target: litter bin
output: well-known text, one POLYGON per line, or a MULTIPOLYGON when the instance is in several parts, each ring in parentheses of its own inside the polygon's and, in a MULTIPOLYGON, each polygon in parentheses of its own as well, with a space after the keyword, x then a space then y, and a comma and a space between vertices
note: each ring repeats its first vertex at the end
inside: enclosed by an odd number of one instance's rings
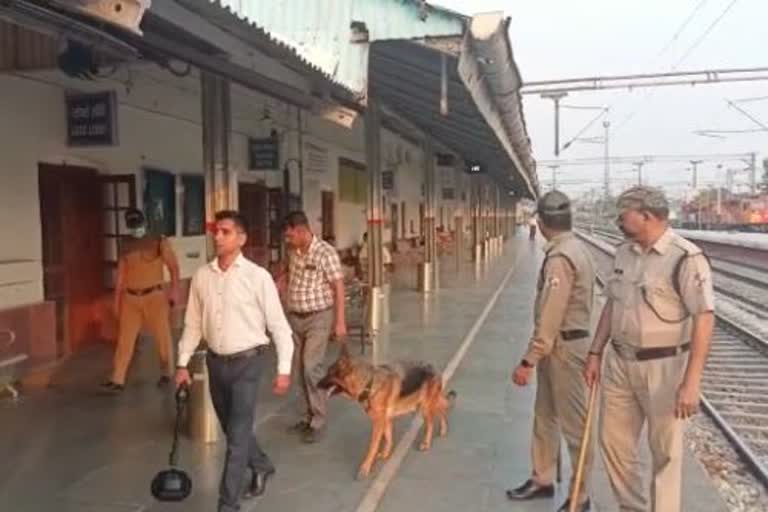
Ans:
POLYGON ((189 437, 193 440, 204 444, 216 442, 223 437, 210 394, 208 381, 209 377, 206 361, 206 350, 198 350, 193 356, 189 364, 189 368, 192 380, 188 404, 187 419, 187 430, 189 437))

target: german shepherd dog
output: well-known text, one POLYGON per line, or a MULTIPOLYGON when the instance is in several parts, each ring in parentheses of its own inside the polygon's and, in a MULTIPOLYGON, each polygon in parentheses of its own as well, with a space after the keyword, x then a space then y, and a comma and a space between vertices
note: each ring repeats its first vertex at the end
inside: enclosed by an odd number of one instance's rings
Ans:
POLYGON ((443 393, 442 379, 429 364, 405 362, 376 366, 364 360, 351 357, 344 344, 339 357, 317 386, 327 391, 329 397, 340 394, 360 403, 372 422, 372 430, 368 451, 358 471, 358 478, 363 479, 368 476, 377 457, 384 460, 391 455, 392 445, 393 419, 417 410, 423 415, 425 426, 424 437, 419 447, 421 451, 429 450, 432 441, 434 420, 439 417, 441 438, 448 434, 447 413, 456 396, 456 392, 443 393))

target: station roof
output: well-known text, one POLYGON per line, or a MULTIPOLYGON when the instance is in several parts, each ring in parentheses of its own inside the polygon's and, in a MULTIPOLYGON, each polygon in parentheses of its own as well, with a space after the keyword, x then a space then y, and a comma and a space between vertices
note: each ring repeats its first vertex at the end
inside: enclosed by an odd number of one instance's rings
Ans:
POLYGON ((73 16, 62 10, 44 8, 28 0, 15 0, 5 15, 18 16, 22 13, 28 18, 97 40, 117 53, 136 48, 139 53, 161 52, 212 72, 222 73, 242 85, 254 87, 298 106, 309 107, 317 95, 363 111, 371 91, 392 111, 447 148, 492 177, 502 188, 521 198, 537 198, 538 192, 536 169, 525 124, 520 93, 522 81, 512 53, 506 17, 497 12, 470 17, 418 0, 176 0, 172 2, 202 16, 205 20, 312 80, 312 91, 292 88, 221 58, 221 49, 205 41, 203 34, 189 34, 151 9, 145 16, 143 37, 114 30, 104 23, 94 24, 81 17, 72 25, 66 20, 73 16))
POLYGON ((365 105, 368 93, 373 90, 384 104, 468 162, 477 163, 504 188, 511 190, 519 197, 535 198, 538 194, 536 167, 527 133, 520 93, 522 81, 512 53, 508 30, 508 19, 498 12, 469 17, 419 0, 176 0, 181 4, 227 30, 240 31, 247 26, 252 34, 287 59, 309 67, 365 105), (446 63, 448 112, 440 108, 444 58, 446 63))

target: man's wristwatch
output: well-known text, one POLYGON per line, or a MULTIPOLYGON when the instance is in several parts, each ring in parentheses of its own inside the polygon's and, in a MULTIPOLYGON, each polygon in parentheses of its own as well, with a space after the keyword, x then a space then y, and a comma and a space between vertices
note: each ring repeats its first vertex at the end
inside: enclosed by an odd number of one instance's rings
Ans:
POLYGON ((591 350, 587 353, 592 356, 602 357, 602 351, 597 351, 591 350))
POLYGON ((528 369, 535 368, 533 367, 535 366, 525 359, 522 359, 520 363, 521 366, 528 369))

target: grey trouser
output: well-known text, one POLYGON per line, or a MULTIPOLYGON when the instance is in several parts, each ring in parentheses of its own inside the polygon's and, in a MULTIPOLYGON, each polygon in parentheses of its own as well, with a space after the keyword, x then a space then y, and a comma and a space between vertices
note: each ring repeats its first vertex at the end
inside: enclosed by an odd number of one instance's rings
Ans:
POLYGON ((288 313, 288 319, 293 331, 296 346, 294 367, 297 368, 301 392, 306 402, 306 419, 312 428, 320 430, 326 423, 327 401, 326 393, 318 389, 318 384, 324 375, 324 360, 335 317, 333 307, 316 313, 306 314, 288 313))
POLYGON ((209 372, 209 385, 212 401, 218 418, 226 437, 227 445, 223 472, 220 484, 219 512, 233 512, 239 510, 239 502, 244 489, 244 481, 246 466, 254 472, 269 472, 275 468, 269 458, 261 449, 253 431, 255 405, 257 398, 260 378, 268 359, 265 355, 256 355, 229 360, 209 355, 206 359, 209 372))

